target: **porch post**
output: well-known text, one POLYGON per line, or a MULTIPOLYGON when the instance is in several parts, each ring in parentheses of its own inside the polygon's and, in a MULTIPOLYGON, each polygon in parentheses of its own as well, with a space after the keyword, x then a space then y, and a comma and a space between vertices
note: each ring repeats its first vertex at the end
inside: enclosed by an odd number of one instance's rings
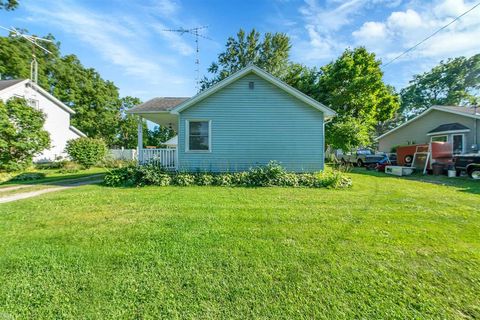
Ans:
POLYGON ((138 125, 137 144, 137 155, 138 163, 141 164, 143 163, 143 151, 142 153, 143 147, 143 123, 142 118, 140 115, 138 118, 138 125))

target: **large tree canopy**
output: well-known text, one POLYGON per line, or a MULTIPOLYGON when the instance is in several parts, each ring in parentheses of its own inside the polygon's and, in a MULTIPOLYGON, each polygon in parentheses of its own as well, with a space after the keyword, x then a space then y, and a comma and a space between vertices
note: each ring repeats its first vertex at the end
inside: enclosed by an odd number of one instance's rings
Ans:
POLYGON ((375 126, 392 118, 395 114, 399 107, 399 99, 392 87, 387 85, 383 82, 383 73, 380 68, 381 62, 375 58, 375 54, 369 52, 363 47, 352 49, 346 49, 338 59, 326 65, 321 68, 322 74, 319 79, 318 94, 317 99, 336 111, 337 115, 328 126, 326 132, 326 143, 336 148, 347 149, 361 145, 366 146, 370 144, 375 133, 375 126), (338 133, 341 132, 350 132, 346 135, 338 133))
MULTIPOLYGON (((40 85, 70 107, 77 112, 72 118, 72 124, 92 138, 103 138, 109 146, 117 143, 126 130, 136 130, 136 123, 132 129, 126 129, 127 124, 122 122, 132 123, 131 119, 122 115, 122 106, 124 102, 120 99, 117 87, 110 81, 104 80, 96 70, 84 67, 75 55, 61 56, 59 42, 47 43, 41 43, 53 54, 46 54, 37 48, 32 48, 30 43, 21 38, 15 37, 0 37, 0 74, 4 79, 23 78, 30 78, 30 62, 32 58, 32 53, 35 53, 39 66, 38 80, 40 85)), ((53 35, 48 35, 44 38, 54 39, 53 35)))
POLYGON ((260 33, 253 29, 247 34, 244 30, 240 29, 236 38, 232 37, 228 38, 225 51, 218 55, 218 61, 212 63, 207 71, 213 75, 211 79, 205 78, 201 81, 201 89, 203 90, 227 77, 231 74, 245 67, 250 64, 254 64, 259 67, 276 76, 280 76, 288 64, 289 52, 291 46, 288 36, 282 33, 266 33, 261 40, 260 33))
POLYGON ((3 9, 8 11, 16 9, 18 6, 18 0, 0 0, 0 10, 3 9))
POLYGON ((442 61, 436 66, 429 71, 419 75, 415 75, 413 79, 406 88, 401 90, 401 108, 403 116, 413 116, 423 111, 427 108, 433 105, 465 105, 479 103, 480 96, 479 92, 480 86, 480 53, 469 58, 461 57, 446 60, 446 62, 442 61))
POLYGON ((40 111, 28 105, 24 99, 14 98, 9 100, 5 103, 0 99, 0 170, 16 170, 23 169, 31 163, 33 157, 37 155, 50 145, 50 138, 48 132, 43 129, 45 121, 45 115, 40 111))

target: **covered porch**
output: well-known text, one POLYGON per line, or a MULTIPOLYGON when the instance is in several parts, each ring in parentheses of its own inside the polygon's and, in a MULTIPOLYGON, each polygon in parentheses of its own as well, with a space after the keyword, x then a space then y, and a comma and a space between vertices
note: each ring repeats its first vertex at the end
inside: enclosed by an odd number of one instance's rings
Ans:
POLYGON ((178 140, 177 136, 164 143, 165 147, 161 148, 150 146, 145 146, 143 134, 144 122, 148 120, 160 126, 164 126, 172 129, 178 132, 178 115, 174 114, 169 111, 189 98, 154 98, 129 110, 128 113, 136 115, 138 119, 137 137, 138 163, 142 165, 145 164, 153 164, 158 165, 166 169, 174 170, 178 169, 178 150, 177 146, 178 140))

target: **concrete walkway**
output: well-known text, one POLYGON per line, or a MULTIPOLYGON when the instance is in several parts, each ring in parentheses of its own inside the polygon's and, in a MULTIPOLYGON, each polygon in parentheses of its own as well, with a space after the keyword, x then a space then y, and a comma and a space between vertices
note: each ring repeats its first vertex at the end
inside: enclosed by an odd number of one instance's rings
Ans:
POLYGON ((9 187, 0 189, 0 193, 7 191, 17 190, 23 188, 35 186, 43 186, 47 187, 44 189, 27 192, 23 192, 14 194, 9 196, 0 197, 0 203, 6 203, 29 198, 33 197, 47 193, 59 191, 84 185, 95 184, 102 182, 103 180, 100 175, 95 175, 76 179, 62 180, 56 181, 49 183, 33 184, 9 187), (56 187, 49 187, 53 185, 56 187))

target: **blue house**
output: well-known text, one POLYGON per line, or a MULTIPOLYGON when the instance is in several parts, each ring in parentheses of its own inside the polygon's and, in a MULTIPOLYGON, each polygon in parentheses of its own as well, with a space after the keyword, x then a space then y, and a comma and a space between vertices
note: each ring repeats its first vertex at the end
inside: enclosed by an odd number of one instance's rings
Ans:
POLYGON ((324 126, 326 121, 336 115, 334 111, 281 81, 256 66, 249 66, 239 71, 206 90, 190 98, 167 97, 163 98, 155 98, 133 108, 128 112, 139 116, 138 144, 139 152, 139 163, 158 162, 165 167, 184 171, 199 172, 208 171, 212 172, 243 171, 253 166, 266 164, 272 160, 276 160, 289 171, 300 172, 318 171, 324 169, 324 126), (174 128, 179 135, 166 143, 168 147, 164 149, 143 149, 142 119, 146 119, 158 124, 174 128))

